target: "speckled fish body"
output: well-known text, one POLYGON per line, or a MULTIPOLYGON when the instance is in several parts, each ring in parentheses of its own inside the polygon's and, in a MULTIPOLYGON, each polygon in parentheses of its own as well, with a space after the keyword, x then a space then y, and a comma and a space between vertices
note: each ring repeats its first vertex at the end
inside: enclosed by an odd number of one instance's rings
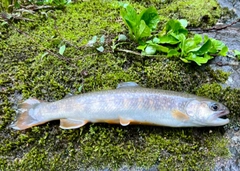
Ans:
POLYGON ((214 126, 219 126, 227 124, 230 120, 221 118, 220 117, 229 113, 228 109, 220 103, 204 98, 193 95, 171 91, 143 88, 139 87, 136 83, 128 84, 130 83, 121 84, 118 89, 87 93, 67 98, 53 102, 41 102, 36 99, 29 99, 23 102, 22 106, 20 109, 20 114, 16 122, 11 125, 12 128, 21 130, 53 120, 60 120, 60 127, 64 129, 71 129, 80 127, 89 122, 95 123, 102 122, 120 124, 124 126, 131 124, 143 124, 176 127, 191 127, 214 126))

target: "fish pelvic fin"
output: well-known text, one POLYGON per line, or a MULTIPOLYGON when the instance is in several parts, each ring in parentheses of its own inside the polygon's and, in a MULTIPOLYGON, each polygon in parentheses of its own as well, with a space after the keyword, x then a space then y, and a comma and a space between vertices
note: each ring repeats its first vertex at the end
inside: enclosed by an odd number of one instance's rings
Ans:
POLYGON ((122 126, 126 126, 130 124, 131 121, 129 119, 125 119, 120 117, 119 120, 120 118, 120 123, 122 126))
POLYGON ((60 128, 65 129, 75 129, 83 126, 87 123, 89 122, 85 120, 66 119, 60 119, 60 128))
POLYGON ((16 121, 9 126, 9 127, 14 129, 17 130, 23 130, 29 128, 33 126, 42 124, 48 121, 44 121, 44 122, 38 120, 33 114, 34 114, 34 110, 41 102, 41 101, 34 98, 32 98, 25 100, 20 106, 20 108, 18 110, 19 115, 17 117, 16 121))

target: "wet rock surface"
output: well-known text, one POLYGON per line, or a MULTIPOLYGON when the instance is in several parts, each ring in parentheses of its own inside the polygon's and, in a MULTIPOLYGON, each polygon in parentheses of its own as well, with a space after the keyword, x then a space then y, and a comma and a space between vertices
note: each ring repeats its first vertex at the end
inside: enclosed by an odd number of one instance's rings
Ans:
POLYGON ((233 11, 236 15, 237 16, 239 17, 240 15, 240 1, 238 0, 218 0, 218 1, 221 6, 221 7, 225 8, 224 7, 228 8, 228 9, 233 11))
POLYGON ((230 130, 228 130, 225 134, 226 138, 229 139, 229 149, 231 157, 228 159, 226 159, 218 158, 216 164, 214 171, 239 171, 240 169, 240 134, 239 127, 237 127, 230 130))
MULTIPOLYGON (((224 85, 223 83, 223 87, 228 87, 240 89, 240 66, 239 61, 235 58, 232 50, 240 50, 240 22, 237 23, 225 29, 204 33, 213 38, 223 41, 229 48, 229 52, 228 57, 217 57, 211 62, 210 66, 215 70, 222 70, 231 73, 228 79, 224 85)), ((214 171, 240 171, 240 129, 239 125, 226 131, 225 136, 229 141, 229 146, 228 146, 230 153, 230 158, 226 159, 221 158, 217 158, 216 165, 214 171)), ((220 0, 219 3, 222 7, 226 7, 233 11, 236 15, 231 19, 226 22, 229 23, 235 20, 240 17, 240 1, 238 0, 233 1, 227 0, 220 0)), ((238 121, 240 122, 240 118, 238 121)))
POLYGON ((239 28, 235 27, 230 27, 225 29, 214 32, 203 33, 211 37, 215 38, 215 39, 223 41, 229 48, 229 53, 227 57, 217 57, 213 60, 211 62, 210 66, 215 70, 219 69, 228 72, 232 73, 231 74, 226 82, 223 86, 225 87, 229 86, 232 88, 240 88, 240 68, 239 61, 235 58, 233 53, 232 50, 239 50, 240 48, 240 26, 239 28))

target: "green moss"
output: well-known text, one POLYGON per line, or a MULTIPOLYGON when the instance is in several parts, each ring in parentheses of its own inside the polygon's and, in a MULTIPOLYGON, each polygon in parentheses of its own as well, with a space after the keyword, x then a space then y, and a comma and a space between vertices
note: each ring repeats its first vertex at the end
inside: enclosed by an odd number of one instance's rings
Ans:
MULTIPOLYGON (((115 88, 117 83, 125 81, 135 81, 145 87, 158 88, 188 92, 215 99, 227 105, 231 111, 230 119, 234 120, 239 114, 238 108, 240 100, 239 90, 223 89, 218 85, 226 80, 227 74, 222 72, 183 63, 176 59, 168 59, 164 57, 156 59, 148 58, 138 58, 132 55, 110 51, 109 42, 105 47, 108 51, 101 54, 94 49, 82 46, 95 35, 105 35, 108 42, 119 33, 125 31, 119 18, 119 8, 116 3, 97 0, 80 2, 69 6, 64 10, 44 11, 38 14, 25 16, 31 18, 33 22, 18 21, 8 28, 4 27, 2 34, 4 38, 0 43, 0 170, 60 170, 99 169, 109 167, 114 170, 124 165, 130 166, 138 166, 142 168, 148 168, 155 165, 160 169, 169 168, 169 170, 199 170, 211 168, 215 156, 228 156, 227 141, 221 134, 223 128, 191 128, 179 129, 145 126, 133 126, 123 127, 118 125, 98 124, 90 124, 75 130, 63 130, 59 128, 59 121, 53 121, 43 125, 34 127, 25 131, 15 131, 7 127, 13 121, 16 115, 17 104, 20 99, 25 99, 29 97, 36 97, 42 100, 51 101, 60 99, 70 92, 76 94, 97 90, 115 88), (67 47, 64 56, 58 55, 59 44, 66 44, 67 47), (15 32, 15 27, 25 31, 29 36, 15 32), (53 52, 46 56, 42 55, 47 51, 53 52), (83 85, 81 92, 77 90, 83 85)), ((185 1, 171 2, 182 6, 185 1)), ((136 7, 143 8, 143 3, 135 3, 136 7)), ((158 8, 161 13, 163 4, 159 4, 158 8)), ((199 13, 193 21, 199 21, 199 13)), ((194 9, 194 13, 200 11, 194 9)), ((237 124, 233 121, 232 125, 237 124)))
POLYGON ((215 0, 203 1, 185 0, 177 1, 165 0, 167 1, 159 0, 153 0, 147 1, 144 0, 140 1, 135 1, 141 4, 145 4, 147 6, 152 6, 152 5, 158 8, 159 9, 159 13, 161 16, 161 23, 163 24, 170 19, 174 18, 175 19, 186 19, 189 21, 189 25, 193 27, 200 27, 198 26, 204 27, 215 24, 221 15, 221 9, 219 5, 215 0))

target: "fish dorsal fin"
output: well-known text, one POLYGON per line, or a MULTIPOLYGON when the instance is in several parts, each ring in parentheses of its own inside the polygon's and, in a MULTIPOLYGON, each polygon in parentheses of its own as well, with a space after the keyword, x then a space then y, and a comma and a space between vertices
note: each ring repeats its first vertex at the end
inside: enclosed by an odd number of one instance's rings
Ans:
POLYGON ((124 83, 120 83, 117 85, 117 89, 122 88, 136 87, 140 87, 137 83, 133 82, 122 82, 124 83))
POLYGON ((130 120, 126 119, 120 117, 119 120, 120 118, 120 123, 122 126, 126 126, 130 124, 130 120))
POLYGON ((73 129, 81 127, 85 125, 88 121, 82 120, 68 119, 60 119, 60 128, 65 129, 73 129))

